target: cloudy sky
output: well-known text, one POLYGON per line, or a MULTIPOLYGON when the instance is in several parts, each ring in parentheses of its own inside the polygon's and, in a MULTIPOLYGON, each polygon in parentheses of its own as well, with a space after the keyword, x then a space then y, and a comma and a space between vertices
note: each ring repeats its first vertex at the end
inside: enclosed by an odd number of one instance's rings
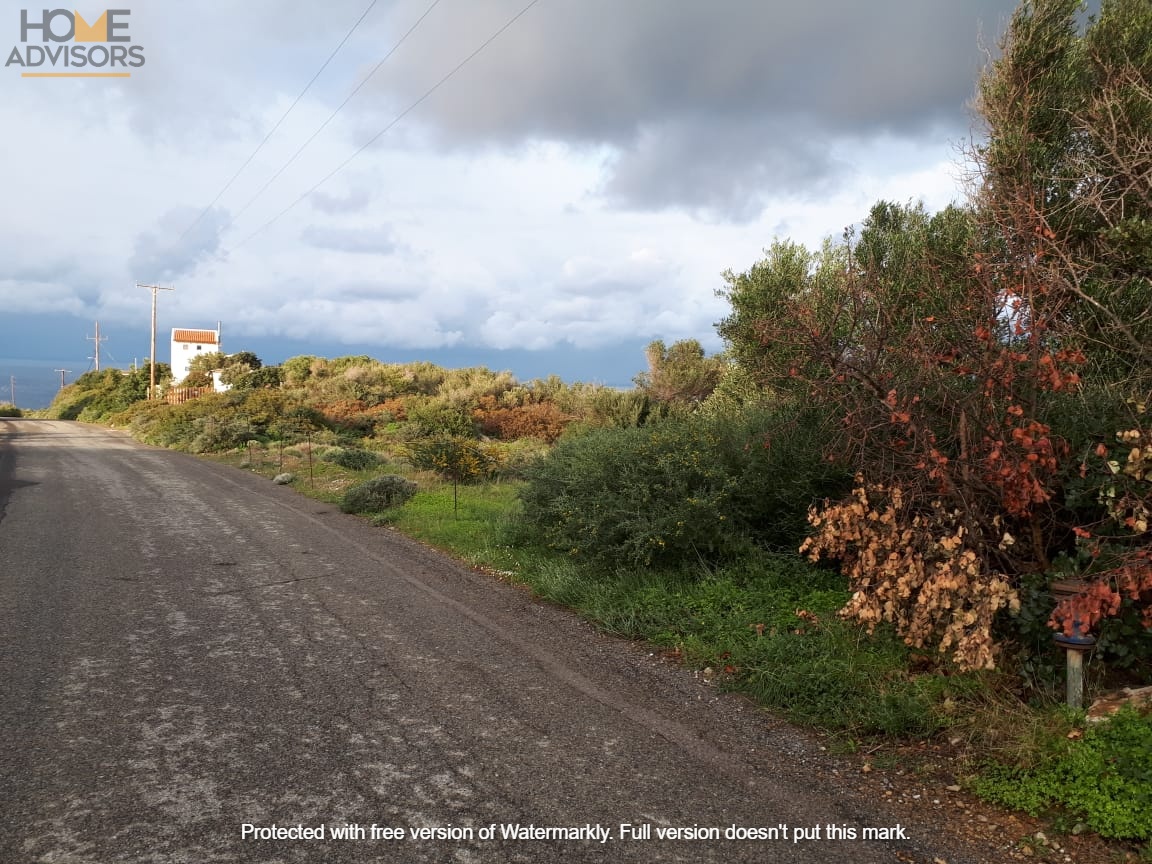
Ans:
MULTIPOLYGON (((297 353, 370 353, 386 360, 425 358, 451 365, 482 363, 527 377, 548 374, 624 385, 642 368, 644 343, 692 337, 719 351, 713 325, 727 311, 716 295, 724 269, 746 270, 776 235, 814 243, 860 219, 875 199, 922 200, 933 210, 959 197, 959 146, 978 132, 969 107, 976 76, 1007 22, 1014 0, 833 0, 536 0, 366 0, 132 1, 127 32, 146 60, 128 79, 24 79, 10 52, 21 52, 20 9, 39 17, 42 8, 22 1, 0 6, 0 129, 4 130, 0 168, 0 358, 76 359, 90 353, 94 320, 100 320, 106 354, 122 364, 147 355, 150 295, 136 281, 176 286, 160 295, 158 359, 167 360, 169 328, 223 325, 226 350, 252 349, 273 363, 297 353), (254 151, 362 15, 361 23, 259 152, 254 151)), ((77 11, 93 22, 105 8, 82 1, 77 11)))

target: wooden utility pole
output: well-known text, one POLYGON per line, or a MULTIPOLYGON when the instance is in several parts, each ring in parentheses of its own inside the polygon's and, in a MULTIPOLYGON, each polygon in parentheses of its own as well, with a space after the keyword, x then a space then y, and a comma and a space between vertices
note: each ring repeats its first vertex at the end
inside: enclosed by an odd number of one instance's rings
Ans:
POLYGON ((106 341, 106 337, 101 338, 99 330, 99 322, 95 321, 95 337, 85 337, 89 341, 94 341, 95 345, 95 354, 94 358, 95 364, 95 371, 99 372, 101 368, 100 357, 100 344, 102 341, 106 341))
MULTIPOLYGON (((53 371, 59 372, 61 377, 60 382, 60 389, 62 390, 65 386, 65 379, 64 377, 66 373, 70 373, 72 370, 61 369, 57 369, 53 371)), ((97 364, 97 371, 99 367, 97 364)))
POLYGON ((150 366, 150 377, 149 400, 155 398, 156 376, 156 363, 155 359, 156 347, 156 322, 157 290, 174 290, 174 286, 166 287, 155 285, 149 285, 137 282, 137 287, 147 289, 152 292, 151 321, 150 366))

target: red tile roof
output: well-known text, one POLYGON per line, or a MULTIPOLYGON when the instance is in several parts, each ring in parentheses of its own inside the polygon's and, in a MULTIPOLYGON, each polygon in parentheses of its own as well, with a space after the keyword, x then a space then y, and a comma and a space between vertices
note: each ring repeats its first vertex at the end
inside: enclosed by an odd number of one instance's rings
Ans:
POLYGON ((172 334, 172 341, 177 342, 182 342, 206 344, 217 344, 217 331, 208 330, 173 329, 172 334))

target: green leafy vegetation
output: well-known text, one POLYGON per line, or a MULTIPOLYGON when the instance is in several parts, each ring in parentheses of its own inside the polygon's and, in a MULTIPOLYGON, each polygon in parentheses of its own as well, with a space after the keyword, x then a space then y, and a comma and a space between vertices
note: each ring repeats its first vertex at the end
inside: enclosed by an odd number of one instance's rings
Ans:
POLYGON ((437 472, 457 483, 473 482, 491 476, 499 462, 498 451, 474 440, 460 436, 443 436, 418 440, 406 446, 404 453, 409 462, 418 469, 437 472))
POLYGON ((749 411, 741 414, 669 419, 633 429, 597 428, 564 438, 526 474, 529 481, 523 493, 525 518, 551 548, 601 564, 642 566, 716 561, 736 556, 754 546, 794 550, 805 536, 807 507, 846 488, 846 473, 820 457, 818 418, 798 412, 749 411))
POLYGON ((539 597, 574 608, 606 631, 626 638, 646 640, 726 689, 742 692, 798 722, 850 736, 921 736, 962 721, 952 704, 980 686, 979 679, 909 672, 908 651, 890 632, 865 641, 855 626, 841 621, 835 613, 847 598, 845 580, 834 571, 812 566, 792 553, 750 552, 730 564, 708 567, 698 563, 660 568, 603 568, 536 545, 519 518, 521 484, 503 482, 461 487, 458 510, 454 511, 452 491, 447 485, 423 487, 410 502, 385 516, 385 523, 499 575, 530 585, 539 597))
POLYGON ((975 791, 989 800, 1036 815, 1055 815, 1070 828, 1078 823, 1106 837, 1136 840, 1152 840, 1152 716, 1126 706, 1107 722, 1080 728, 1072 726, 1067 734, 1053 736, 1044 751, 1028 766, 989 765, 975 782, 975 791))
POLYGON ((342 511, 349 513, 375 513, 403 505, 416 493, 417 485, 408 479, 394 475, 383 475, 362 482, 349 488, 342 497, 340 504, 342 511))
POLYGON ((609 631, 628 637, 645 639, 669 650, 672 657, 697 669, 723 688, 743 692, 799 723, 851 735, 922 736, 951 723, 943 702, 968 684, 963 680, 908 673, 907 650, 889 632, 862 645, 857 629, 835 615, 847 598, 843 579, 834 572, 813 567, 792 554, 753 553, 734 564, 712 568, 686 566, 672 570, 610 573, 564 561, 551 561, 527 579, 542 595, 575 607, 609 631))
MULTIPOLYGON (((99 422, 118 412, 126 410, 146 398, 150 379, 150 369, 146 365, 139 369, 128 371, 113 369, 87 372, 71 384, 61 389, 45 414, 53 419, 99 422)), ((157 363, 157 380, 165 380, 171 377, 168 364, 157 363)))

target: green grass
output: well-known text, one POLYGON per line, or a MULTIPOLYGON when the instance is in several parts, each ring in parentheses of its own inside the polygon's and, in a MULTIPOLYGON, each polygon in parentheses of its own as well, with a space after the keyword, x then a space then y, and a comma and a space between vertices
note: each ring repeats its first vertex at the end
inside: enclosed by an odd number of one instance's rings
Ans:
POLYGON ((838 619, 836 613, 848 597, 840 577, 789 555, 760 553, 725 568, 593 573, 571 561, 543 558, 523 578, 543 596, 572 607, 610 632, 655 643, 689 666, 702 670, 722 688, 741 692, 798 723, 852 735, 921 736, 953 722, 944 704, 971 686, 970 678, 908 674, 907 650, 887 632, 867 639, 856 627, 838 619))
POLYGON ((404 506, 377 516, 377 521, 389 524, 406 534, 464 559, 475 565, 502 570, 511 569, 519 561, 507 537, 518 506, 518 483, 510 482, 457 486, 457 505, 454 509, 452 483, 441 483, 429 487, 426 480, 425 488, 404 506))
POLYGON ((736 564, 716 569, 699 565, 670 569, 601 569, 543 547, 519 530, 518 482, 458 486, 458 505, 454 511, 451 483, 427 486, 404 506, 375 515, 374 519, 464 560, 527 584, 542 598, 574 609, 609 633, 652 643, 687 665, 702 670, 721 687, 740 692, 800 723, 852 735, 922 736, 955 721, 947 706, 976 685, 973 678, 908 673, 907 649, 887 632, 869 638, 835 614, 849 597, 842 576, 789 555, 756 553, 736 564))

